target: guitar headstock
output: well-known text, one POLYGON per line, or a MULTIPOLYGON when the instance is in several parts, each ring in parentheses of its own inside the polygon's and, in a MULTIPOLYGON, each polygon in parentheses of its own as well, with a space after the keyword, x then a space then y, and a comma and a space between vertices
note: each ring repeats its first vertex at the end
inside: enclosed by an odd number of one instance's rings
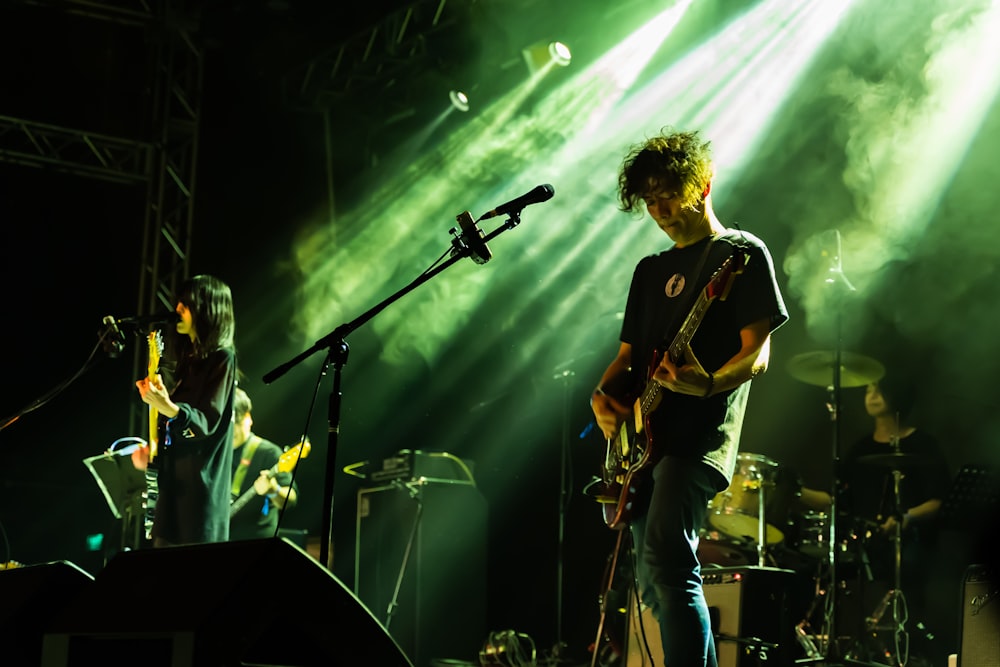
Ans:
POLYGON ((150 378, 154 377, 159 371, 160 360, 163 352, 163 344, 162 335, 160 330, 154 330, 149 333, 147 337, 148 341, 148 352, 147 375, 150 378))
POLYGON ((276 472, 291 472, 296 466, 299 459, 307 457, 311 450, 311 444, 308 437, 301 442, 291 447, 281 455, 276 466, 276 472))
POLYGON ((736 276, 744 272, 748 256, 737 248, 731 256, 727 258, 711 278, 705 288, 704 293, 706 298, 725 300, 728 295, 736 276))

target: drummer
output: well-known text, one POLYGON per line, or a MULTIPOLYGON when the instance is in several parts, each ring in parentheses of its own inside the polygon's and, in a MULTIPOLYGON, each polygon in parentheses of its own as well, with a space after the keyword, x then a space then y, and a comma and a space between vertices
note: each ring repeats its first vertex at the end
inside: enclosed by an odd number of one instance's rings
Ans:
MULTIPOLYGON (((933 573, 938 527, 935 520, 950 483, 949 467, 938 440, 910 423, 908 417, 915 400, 914 386, 895 376, 884 376, 877 381, 867 384, 864 399, 865 410, 873 421, 872 433, 860 438, 850 447, 838 473, 838 536, 855 531, 854 549, 864 550, 865 569, 857 573, 868 582, 879 582, 880 586, 868 584, 878 597, 895 584, 895 551, 893 539, 900 523, 902 531, 901 587, 909 608, 910 629, 926 619, 926 589, 933 573), (899 504, 896 500, 896 471, 902 472, 898 486, 899 504), (851 522, 842 517, 854 517, 851 522)), ((798 501, 804 508, 827 513, 831 506, 829 492, 802 486, 798 501)), ((872 595, 865 594, 865 604, 869 606, 872 595)))
MULTIPOLYGON (((849 450, 839 475, 841 493, 838 499, 840 512, 862 519, 869 528, 877 528, 879 533, 892 536, 895 532, 897 521, 902 521, 903 531, 929 525, 939 510, 950 481, 949 468, 938 440, 907 421, 915 396, 911 385, 885 377, 867 385, 864 400, 866 413, 873 419, 873 432, 858 439, 849 450), (902 507, 896 508, 892 471, 897 468, 905 470, 905 479, 900 486, 902 507)), ((798 501, 809 510, 827 511, 831 505, 829 492, 802 486, 798 501)))

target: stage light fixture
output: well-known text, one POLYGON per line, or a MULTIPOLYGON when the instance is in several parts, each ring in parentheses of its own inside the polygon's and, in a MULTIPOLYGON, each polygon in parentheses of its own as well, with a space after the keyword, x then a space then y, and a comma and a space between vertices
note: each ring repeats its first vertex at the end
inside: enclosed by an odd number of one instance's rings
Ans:
POLYGON ((562 66, 567 66, 570 64, 572 56, 569 47, 561 42, 555 41, 548 44, 548 49, 551 60, 557 65, 562 66))
POLYGON ((568 66, 571 61, 571 53, 569 47, 561 42, 554 41, 550 42, 539 42, 527 47, 522 50, 522 55, 531 74, 556 66, 568 66))
POLYGON ((453 90, 451 90, 449 94, 451 105, 456 109, 463 112, 469 111, 469 98, 464 92, 453 90))

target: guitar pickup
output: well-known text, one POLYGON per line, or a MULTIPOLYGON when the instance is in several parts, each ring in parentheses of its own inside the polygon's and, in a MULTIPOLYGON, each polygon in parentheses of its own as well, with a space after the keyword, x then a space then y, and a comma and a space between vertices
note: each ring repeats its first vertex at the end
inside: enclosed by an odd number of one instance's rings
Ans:
POLYGON ((633 403, 633 425, 634 433, 637 434, 642 432, 644 424, 644 418, 642 406, 642 399, 640 398, 633 403))

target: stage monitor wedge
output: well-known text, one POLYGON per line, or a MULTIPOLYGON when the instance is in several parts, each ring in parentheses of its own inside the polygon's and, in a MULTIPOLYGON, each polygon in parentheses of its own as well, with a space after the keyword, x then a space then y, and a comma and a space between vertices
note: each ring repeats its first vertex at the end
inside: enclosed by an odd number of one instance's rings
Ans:
POLYGON ((124 552, 117 554, 95 578, 95 595, 76 600, 61 613, 43 638, 42 667, 82 667, 94 664, 110 667, 141 664, 147 667, 222 667, 259 664, 310 667, 368 664, 392 667, 414 667, 412 663, 367 608, 328 570, 286 538, 264 539, 124 552))
POLYGON ((40 663, 44 635, 56 616, 67 606, 80 597, 86 597, 92 594, 95 586, 94 577, 71 562, 65 561, 53 562, 0 569, 0 650, 0 664, 6 665, 35 667, 40 663))

